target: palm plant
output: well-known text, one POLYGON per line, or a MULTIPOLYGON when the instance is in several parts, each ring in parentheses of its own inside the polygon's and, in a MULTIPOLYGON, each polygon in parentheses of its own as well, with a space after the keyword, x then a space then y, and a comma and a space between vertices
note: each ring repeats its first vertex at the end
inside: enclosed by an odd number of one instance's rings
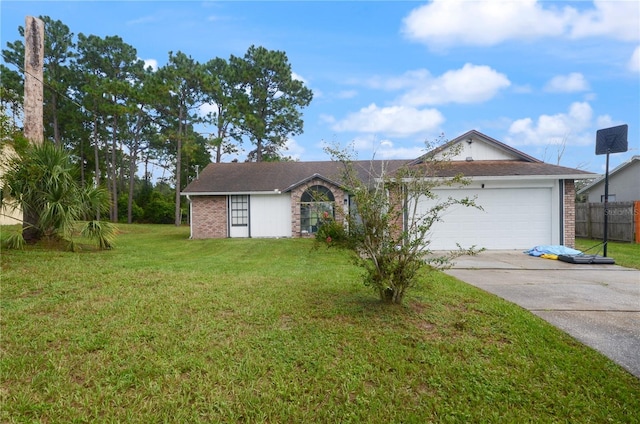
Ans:
MULTIPOLYGON (((102 188, 82 187, 79 183, 77 168, 72 162, 68 153, 64 149, 47 142, 40 145, 32 145, 9 163, 8 170, 3 176, 3 189, 22 208, 24 215, 22 237, 31 243, 43 239, 66 241, 73 248, 73 236, 76 223, 95 215, 98 211, 103 212, 109 209, 109 199, 107 191, 102 188)), ((99 225, 92 221, 84 225, 93 228, 82 233, 98 241, 99 248, 109 248, 113 246, 113 240, 116 230, 114 226, 106 224, 99 225)))

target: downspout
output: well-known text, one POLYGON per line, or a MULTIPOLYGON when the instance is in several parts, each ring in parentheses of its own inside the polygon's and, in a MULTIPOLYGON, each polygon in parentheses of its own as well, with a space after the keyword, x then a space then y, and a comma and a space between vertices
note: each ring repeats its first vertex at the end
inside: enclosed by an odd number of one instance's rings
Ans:
POLYGON ((226 212, 227 220, 226 218, 227 224, 227 238, 231 238, 231 196, 227 195, 229 196, 226 196, 226 212))
MULTIPOLYGON (((408 238, 409 220, 409 204, 407 192, 405 183, 404 185, 403 183, 401 191, 403 206, 403 230, 407 235, 408 238)), ((417 203, 417 198, 416 201, 417 203)), ((404 239, 403 242, 405 241, 404 239)))
POLYGON ((560 195, 559 202, 560 213, 559 220, 559 232, 560 230, 559 239, 559 245, 564 245, 565 240, 565 212, 564 191, 565 187, 564 186, 564 180, 560 179, 559 182, 559 197, 560 195))
POLYGON ((248 223, 247 221, 248 229, 248 238, 251 238, 251 196, 249 195, 247 195, 247 206, 248 210, 247 213, 247 217, 248 223))
POLYGON ((189 218, 190 234, 189 239, 193 239, 193 220, 192 203, 189 195, 186 195, 186 197, 189 203, 189 218))

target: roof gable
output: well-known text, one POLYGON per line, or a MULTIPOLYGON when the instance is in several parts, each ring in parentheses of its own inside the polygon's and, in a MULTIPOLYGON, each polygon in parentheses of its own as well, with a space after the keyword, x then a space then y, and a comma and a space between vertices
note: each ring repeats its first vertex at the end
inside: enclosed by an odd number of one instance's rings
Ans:
POLYGON ((447 160, 456 161, 504 161, 509 160, 536 163, 542 163, 542 161, 524 153, 475 130, 472 130, 451 140, 445 144, 427 153, 414 161, 415 164, 424 162, 426 158, 432 157, 439 159, 447 158, 447 160))

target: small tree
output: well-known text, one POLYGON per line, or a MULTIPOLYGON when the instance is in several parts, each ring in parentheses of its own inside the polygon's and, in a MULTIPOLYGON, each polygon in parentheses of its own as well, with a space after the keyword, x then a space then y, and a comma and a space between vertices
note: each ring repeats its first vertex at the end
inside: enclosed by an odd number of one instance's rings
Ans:
MULTIPOLYGON (((347 227, 345 242, 339 244, 353 251, 356 264, 364 269, 364 284, 373 288, 384 303, 401 304, 406 291, 417 284, 422 270, 442 269, 451 265, 453 259, 459 256, 479 252, 475 247, 464 249, 459 246, 459 250, 442 253, 436 253, 430 250, 430 231, 435 223, 441 221, 446 210, 455 205, 479 208, 474 199, 467 197, 459 199, 449 197, 445 199, 438 198, 436 188, 468 185, 468 181, 461 174, 450 177, 441 177, 453 152, 443 152, 440 156, 426 155, 420 163, 408 164, 397 169, 389 169, 382 161, 372 161, 366 170, 352 160, 346 151, 333 148, 326 148, 332 159, 343 163, 342 182, 354 200, 355 208, 343 216, 347 227), (430 206, 421 208, 419 203, 429 198, 430 206)), ((332 237, 323 237, 323 242, 335 243, 332 237)))
MULTIPOLYGON (((67 152, 49 142, 39 145, 31 145, 9 162, 7 171, 3 176, 3 189, 25 212, 37 211, 38 219, 34 222, 24 221, 23 228, 32 230, 36 241, 44 238, 65 241, 73 248, 73 238, 75 226, 77 222, 95 214, 99 210, 103 212, 109 209, 109 199, 108 192, 101 188, 89 188, 81 186, 77 177, 78 169, 73 165, 67 152)), ((100 248, 112 248, 115 236, 115 227, 103 222, 89 221, 81 231, 85 235, 95 240, 100 248)), ((24 239, 20 240, 21 235, 12 243, 18 247, 24 244, 24 239)), ((34 216, 34 214, 25 213, 25 217, 34 216)))

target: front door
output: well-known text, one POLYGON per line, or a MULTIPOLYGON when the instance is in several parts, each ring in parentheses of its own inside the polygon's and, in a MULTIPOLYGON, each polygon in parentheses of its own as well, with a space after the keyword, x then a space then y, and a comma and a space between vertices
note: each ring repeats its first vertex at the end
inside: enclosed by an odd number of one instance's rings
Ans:
POLYGON ((249 228, 249 195, 233 195, 229 197, 229 237, 234 238, 245 238, 250 236, 249 228))

